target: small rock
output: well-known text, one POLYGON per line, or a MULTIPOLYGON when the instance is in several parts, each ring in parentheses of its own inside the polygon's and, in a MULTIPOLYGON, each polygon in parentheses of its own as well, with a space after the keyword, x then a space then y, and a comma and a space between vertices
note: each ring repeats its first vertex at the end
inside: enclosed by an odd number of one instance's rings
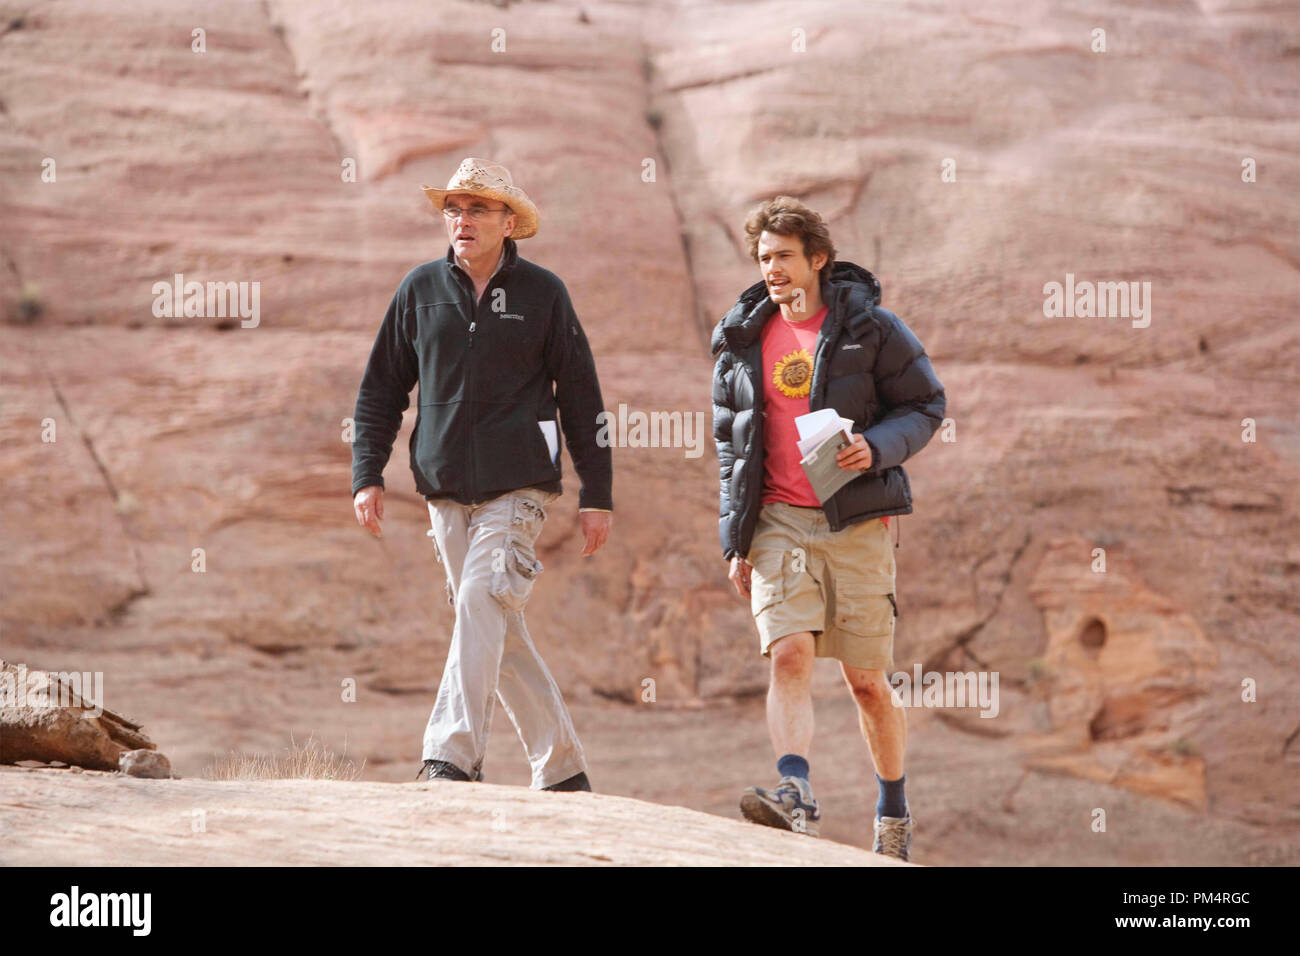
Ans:
POLYGON ((165 755, 153 750, 138 749, 125 752, 119 757, 119 768, 122 773, 139 777, 165 779, 171 776, 170 764, 165 755))
POLYGON ((30 769, 43 768, 46 766, 45 762, 38 760, 24 759, 15 762, 15 765, 23 768, 30 769))
POLYGON ((62 761, 54 760, 48 762, 48 766, 52 768, 66 768, 70 765, 62 761))
POLYGON ((83 768, 76 766, 72 766, 69 768, 72 773, 84 773, 83 768))

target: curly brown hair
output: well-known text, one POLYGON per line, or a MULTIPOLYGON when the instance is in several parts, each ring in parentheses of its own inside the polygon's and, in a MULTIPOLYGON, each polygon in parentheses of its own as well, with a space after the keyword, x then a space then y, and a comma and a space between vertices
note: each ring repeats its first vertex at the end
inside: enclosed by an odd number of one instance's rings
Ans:
POLYGON ((805 256, 810 262, 817 253, 824 252, 828 258, 819 273, 819 278, 828 278, 835 262, 836 251, 825 222, 819 214, 794 197, 781 195, 761 204, 750 212, 745 223, 745 235, 748 254, 757 262, 759 238, 764 231, 784 236, 796 236, 801 240, 805 256))

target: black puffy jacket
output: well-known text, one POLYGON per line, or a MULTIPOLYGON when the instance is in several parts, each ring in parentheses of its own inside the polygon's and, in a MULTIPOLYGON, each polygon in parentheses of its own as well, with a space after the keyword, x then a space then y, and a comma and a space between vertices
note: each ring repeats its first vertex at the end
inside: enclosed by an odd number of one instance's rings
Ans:
MULTIPOLYGON (((911 488, 901 463, 921 450, 943 421, 946 396, 920 341, 896 315, 880 307, 881 284, 867 269, 840 260, 820 288, 828 310, 817 340, 809 401, 810 412, 829 407, 854 421, 853 432, 863 434, 872 452, 872 466, 837 492, 822 508, 833 532, 860 521, 912 512, 911 488)), ((737 554, 747 558, 758 516, 763 483, 762 328, 777 309, 762 281, 748 288, 714 329, 711 345, 716 361, 712 385, 713 427, 720 467, 720 540, 726 560, 737 554)))

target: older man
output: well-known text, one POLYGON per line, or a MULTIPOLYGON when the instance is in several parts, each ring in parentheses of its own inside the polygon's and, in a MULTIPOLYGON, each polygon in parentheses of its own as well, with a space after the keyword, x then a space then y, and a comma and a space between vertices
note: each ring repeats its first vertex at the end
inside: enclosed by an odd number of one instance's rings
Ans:
POLYGON ((534 790, 591 790, 583 751, 560 691, 527 632, 523 611, 542 566, 534 550, 549 507, 562 494, 557 435, 561 429, 582 484, 578 502, 586 557, 604 545, 612 524, 611 451, 596 440, 603 403, 591 350, 563 283, 556 275, 520 257, 515 243, 538 232, 538 210, 500 164, 465 158, 445 189, 422 187, 445 220, 450 245, 445 257, 418 266, 402 280, 389 306, 367 365, 356 402, 352 490, 357 521, 378 537, 383 513, 383 473, 413 385, 419 382, 419 407, 409 456, 417 490, 427 498, 436 555, 445 568, 448 601, 455 608, 455 625, 446 665, 424 737, 421 776, 431 780, 480 780, 495 701, 498 697, 515 726, 531 765, 534 790))

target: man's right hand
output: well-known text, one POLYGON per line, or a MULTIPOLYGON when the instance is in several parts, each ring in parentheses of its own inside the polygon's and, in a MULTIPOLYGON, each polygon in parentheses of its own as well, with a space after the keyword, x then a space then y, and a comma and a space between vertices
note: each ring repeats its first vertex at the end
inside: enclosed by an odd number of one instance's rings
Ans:
POLYGON ((748 599, 751 591, 750 574, 752 567, 746 560, 739 555, 735 555, 731 560, 729 578, 740 595, 748 599))
POLYGON ((382 485, 372 485, 360 489, 354 497, 354 510, 359 524, 377 537, 382 538, 380 523, 383 517, 383 510, 384 490, 382 485))

